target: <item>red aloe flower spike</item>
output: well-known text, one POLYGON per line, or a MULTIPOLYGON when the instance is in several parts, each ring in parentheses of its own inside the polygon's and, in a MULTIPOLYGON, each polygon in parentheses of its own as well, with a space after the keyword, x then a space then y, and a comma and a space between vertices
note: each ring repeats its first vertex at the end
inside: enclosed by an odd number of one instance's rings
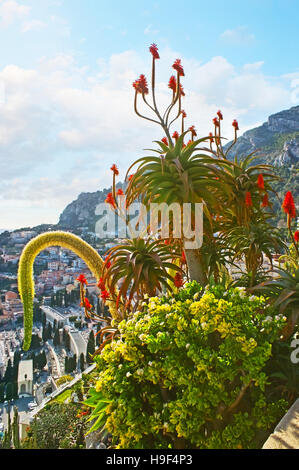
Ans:
POLYGON ((184 89, 183 88, 181 84, 179 85, 180 89, 180 95, 184 97, 185 95, 184 89))
POLYGON ((235 129, 235 131, 238 131, 239 129, 238 121, 236 120, 234 120, 232 124, 232 125, 235 129))
POLYGON ((298 244, 299 240, 299 231, 297 230, 294 234, 294 239, 298 244))
POLYGON ((106 269, 109 269, 111 267, 110 256, 109 254, 105 260, 105 265, 106 269))
POLYGON ((258 177, 258 182, 257 182, 259 189, 260 189, 264 190, 265 188, 264 183, 264 179, 262 174, 259 174, 258 177))
POLYGON ((77 281, 81 283, 83 286, 83 284, 87 285, 88 284, 86 279, 84 275, 85 274, 81 274, 77 279, 77 281))
POLYGON ((111 168, 111 171, 115 174, 113 175, 117 176, 119 175, 119 171, 116 165, 114 163, 111 168))
POLYGON ((291 191, 288 191, 286 194, 282 207, 285 213, 288 214, 289 218, 292 219, 296 217, 296 210, 294 200, 291 191))
POLYGON ((219 127, 220 126, 220 122, 219 122, 218 118, 215 117, 213 120, 213 122, 215 126, 215 127, 219 127))
POLYGON ((168 87, 169 88, 175 93, 177 88, 177 83, 176 79, 174 75, 172 75, 169 80, 168 87))
POLYGON ((267 207, 271 204, 269 204, 268 193, 266 193, 263 198, 262 203, 262 207, 267 207))
POLYGON ((183 286, 184 284, 182 277, 183 276, 179 273, 176 273, 174 280, 174 285, 178 288, 183 286))
POLYGON ((197 136, 196 129, 195 131, 195 126, 191 126, 188 130, 191 132, 192 138, 197 136))
POLYGON ((92 308, 92 306, 89 301, 88 298, 85 298, 84 301, 84 306, 87 310, 91 310, 92 308))
POLYGON ((116 205, 115 200, 112 194, 113 193, 108 193, 107 197, 105 201, 105 203, 109 204, 115 208, 116 208, 116 205))
POLYGON ((102 278, 100 278, 98 284, 98 288, 102 291, 104 291, 106 289, 104 279, 102 278))
POLYGON ((181 64, 181 59, 176 59, 176 60, 172 66, 172 68, 176 70, 178 72, 179 76, 185 76, 183 68, 181 64))
POLYGON ((186 258, 185 251, 182 251, 182 253, 181 260, 182 264, 186 264, 186 258))
POLYGON ((223 120, 223 116, 221 111, 219 110, 218 109, 217 115, 219 119, 219 121, 223 120))
POLYGON ((174 138, 176 142, 177 142, 177 141, 179 137, 179 135, 177 131, 175 131, 172 136, 172 138, 174 138))
POLYGON ((186 118, 187 116, 186 112, 183 110, 181 112, 183 118, 186 118))
POLYGON ((154 59, 160 59, 159 52, 158 54, 158 49, 157 45, 153 43, 150 47, 149 50, 151 53, 154 59))
POLYGON ((148 86, 146 78, 142 73, 139 78, 134 83, 133 81, 133 86, 135 89, 137 93, 146 94, 148 94, 149 93, 148 86))
POLYGON ((166 137, 163 137, 161 140, 164 144, 168 146, 169 145, 168 141, 166 137))
POLYGON ((119 190, 118 188, 117 195, 120 196, 124 195, 124 193, 122 189, 120 188, 119 190))
POLYGON ((210 143, 213 143, 214 141, 213 134, 211 131, 209 134, 210 143))
POLYGON ((129 174, 128 180, 131 181, 135 175, 136 174, 131 174, 130 176, 129 174))
POLYGON ((246 192, 245 201, 245 203, 247 207, 251 207, 253 205, 252 201, 251 194, 250 192, 246 192))
POLYGON ((105 304, 106 301, 110 296, 109 292, 106 290, 102 291, 100 298, 101 297, 103 300, 105 304))

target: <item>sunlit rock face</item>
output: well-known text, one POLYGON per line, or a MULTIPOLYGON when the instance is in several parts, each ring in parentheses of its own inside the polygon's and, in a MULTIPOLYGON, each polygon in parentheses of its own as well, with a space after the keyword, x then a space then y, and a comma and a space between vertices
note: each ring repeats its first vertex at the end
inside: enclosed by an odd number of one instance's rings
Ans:
POLYGON ((266 156, 266 163, 274 163, 278 165, 287 165, 298 162, 298 149, 299 127, 299 105, 272 115, 268 119, 262 126, 247 131, 239 138, 237 143, 233 148, 230 154, 230 158, 236 155, 245 155, 255 151, 266 156), (298 136, 294 135, 298 131, 298 136))

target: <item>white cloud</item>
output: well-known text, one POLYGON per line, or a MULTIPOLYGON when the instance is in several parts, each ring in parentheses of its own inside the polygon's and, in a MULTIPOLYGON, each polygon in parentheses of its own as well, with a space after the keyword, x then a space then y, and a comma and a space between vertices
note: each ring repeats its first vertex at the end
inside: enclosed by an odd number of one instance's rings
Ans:
MULTIPOLYGON (((6 98, 0 109, 0 192, 1 226, 5 226, 2 214, 8 219, 23 220, 25 211, 28 221, 27 225, 38 223, 38 218, 45 220, 45 210, 51 221, 56 218, 67 203, 78 196, 81 191, 93 191, 110 185, 110 165, 115 162, 120 168, 122 179, 129 165, 144 153, 142 149, 153 147, 152 141, 163 137, 163 130, 154 124, 140 119, 134 114, 132 82, 143 72, 150 79, 151 60, 147 54, 145 58, 132 51, 126 51, 111 56, 108 61, 99 58, 97 72, 91 75, 87 67, 79 67, 72 55, 61 54, 51 59, 42 58, 35 69, 25 69, 11 64, 0 70, 0 82, 5 85, 6 98)), ((199 135, 206 135, 212 129, 212 120, 219 107, 224 114, 223 129, 229 139, 232 135, 231 121, 237 118, 242 132, 263 122, 268 115, 293 105, 292 96, 299 76, 292 74, 281 77, 267 77, 262 71, 262 63, 246 64, 239 70, 224 57, 215 57, 204 64, 195 59, 182 59, 186 76, 182 82, 187 96, 182 104, 187 113, 187 126, 195 124, 199 135)), ((161 60, 157 62, 157 100, 160 106, 166 106, 170 97, 168 80, 173 71, 170 66, 179 54, 168 49, 160 50, 161 60)), ((178 124, 173 126, 173 130, 180 128, 178 124)))
POLYGON ((39 20, 31 19, 33 20, 26 21, 24 22, 22 27, 21 32, 26 33, 32 31, 40 31, 46 28, 47 26, 47 24, 46 23, 39 20))
POLYGON ((2 0, 0 3, 0 23, 4 26, 8 26, 16 20, 23 19, 28 16, 30 11, 30 7, 19 3, 13 0, 2 0))
POLYGON ((255 40, 255 35, 249 32, 248 28, 245 26, 239 26, 234 29, 230 29, 226 30, 221 34, 220 38, 224 41, 231 45, 243 46, 252 44, 255 40))

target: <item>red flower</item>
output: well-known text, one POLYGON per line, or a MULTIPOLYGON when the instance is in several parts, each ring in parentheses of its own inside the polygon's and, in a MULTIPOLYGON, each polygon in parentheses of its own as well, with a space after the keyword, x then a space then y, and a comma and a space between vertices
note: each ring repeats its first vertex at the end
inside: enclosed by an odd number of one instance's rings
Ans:
POLYGON ((165 239, 164 242, 165 245, 170 245, 172 241, 171 239, 165 239))
POLYGON ((182 109, 181 113, 184 119, 185 117, 186 119, 187 115, 186 112, 183 110, 182 109))
POLYGON ((251 194, 250 192, 246 192, 245 201, 245 203, 247 207, 251 207, 253 205, 252 201, 251 194))
POLYGON ((168 87, 172 90, 174 91, 172 92, 176 92, 177 84, 177 82, 175 76, 171 76, 169 80, 168 87))
POLYGON ((114 175, 118 176, 119 175, 119 171, 116 165, 114 163, 111 168, 111 170, 114 174, 114 175))
POLYGON ((190 139, 187 144, 188 145, 193 143, 194 142, 190 139))
POLYGON ((176 70, 178 72, 179 76, 183 76, 185 75, 184 72, 183 68, 181 64, 181 59, 176 59, 176 60, 172 66, 172 68, 176 70))
POLYGON ((294 239, 297 243, 299 240, 299 231, 297 230, 294 234, 294 239))
POLYGON ((196 131, 195 130, 195 126, 192 126, 188 129, 191 133, 192 137, 196 137, 197 135, 196 131))
POLYGON ((111 192, 110 193, 109 192, 105 201, 105 203, 112 205, 115 208, 116 207, 115 200, 111 192))
POLYGON ((287 213, 291 219, 296 217, 296 210, 294 200, 291 191, 288 191, 285 197, 282 207, 285 213, 287 213))
POLYGON ((128 180, 131 181, 135 175, 136 174, 131 174, 130 176, 129 174, 128 180))
POLYGON ((84 301, 84 307, 89 310, 93 309, 92 308, 92 306, 89 301, 88 298, 85 298, 84 301))
POLYGON ((153 43, 150 47, 149 49, 154 59, 160 59, 159 52, 158 54, 158 49, 157 45, 153 43))
POLYGON ((77 281, 81 283, 83 286, 83 284, 87 285, 88 283, 84 275, 85 274, 81 274, 77 279, 77 281))
POLYGON ((102 291, 102 292, 100 297, 102 298, 105 303, 106 301, 110 296, 109 292, 106 290, 102 291))
POLYGON ((143 94, 147 94, 149 93, 147 81, 145 76, 142 74, 133 84, 133 86, 137 92, 143 94))
POLYGON ((181 260, 182 264, 186 264, 186 258, 185 251, 182 251, 182 253, 181 260))
POLYGON ((264 179, 262 174, 259 174, 258 177, 258 182, 257 182, 259 189, 265 190, 263 189, 265 189, 264 184, 264 179))
POLYGON ((179 137, 179 135, 177 131, 175 131, 172 136, 172 138, 173 138, 177 141, 179 137))
POLYGON ((98 288, 102 291, 104 291, 106 289, 104 280, 102 279, 104 278, 100 278, 98 284, 98 288))
POLYGON ((269 204, 268 193, 266 193, 263 198, 262 203, 262 207, 267 207, 271 204, 269 204))
POLYGON ((219 127, 220 126, 220 122, 219 122, 218 118, 215 117, 213 120, 213 122, 215 126, 215 127, 219 127))
POLYGON ((183 286, 184 284, 182 277, 183 276, 179 273, 176 273, 174 280, 174 285, 178 288, 183 286))
POLYGON ((164 144, 168 146, 169 145, 168 141, 166 137, 163 137, 161 140, 164 144))
POLYGON ((232 124, 232 125, 235 129, 237 132, 239 130, 238 121, 236 120, 234 120, 232 124))
POLYGON ((120 196, 124 195, 124 193, 122 189, 120 188, 119 190, 118 188, 117 195, 120 196))
POLYGON ((180 85, 180 92, 181 96, 183 96, 184 98, 185 94, 184 90, 181 84, 180 85))
POLYGON ((218 110, 217 115, 219 119, 219 120, 223 120, 223 116, 220 110, 218 110))
POLYGON ((111 267, 110 256, 111 255, 108 255, 105 261, 105 265, 106 269, 109 269, 111 267))
POLYGON ((213 143, 214 142, 213 133, 211 132, 210 131, 209 136, 210 142, 213 143))

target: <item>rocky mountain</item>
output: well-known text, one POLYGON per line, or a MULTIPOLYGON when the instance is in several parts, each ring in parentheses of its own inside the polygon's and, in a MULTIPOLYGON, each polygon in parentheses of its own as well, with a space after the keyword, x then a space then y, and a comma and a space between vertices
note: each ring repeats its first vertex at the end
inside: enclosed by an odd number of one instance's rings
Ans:
MULTIPOLYGON (((261 162, 275 165, 277 169, 277 174, 281 177, 281 181, 276 184, 275 188, 281 200, 287 190, 292 190, 295 198, 299 199, 299 105, 272 115, 268 119, 262 126, 250 130, 246 132, 240 137, 230 153, 230 159, 236 154, 240 156, 256 151, 261 162)), ((77 199, 69 204, 62 213, 58 225, 58 229, 70 229, 74 230, 84 228, 89 231, 94 231, 95 225, 98 217, 95 214, 96 207, 100 202, 104 202, 111 189, 110 188, 91 193, 83 193, 79 195, 77 199)), ((274 210, 278 213, 276 223, 284 224, 283 216, 280 212, 280 202, 278 198, 274 202, 274 210)), ((124 189, 123 185, 119 182, 118 186, 124 189)))
MULTIPOLYGON (((58 228, 63 230, 68 229, 74 230, 83 228, 94 233, 96 221, 99 217, 95 213, 97 205, 104 202, 109 192, 111 192, 111 187, 109 188, 90 193, 81 193, 76 200, 70 203, 64 210, 60 216, 58 228)), ((123 184, 118 183, 116 188, 123 188, 123 184)))
POLYGON ((254 151, 259 155, 264 162, 270 163, 276 166, 295 165, 299 165, 299 105, 272 115, 268 119, 262 126, 252 129, 246 132, 240 137, 230 153, 230 157, 236 155, 246 155, 254 151))

